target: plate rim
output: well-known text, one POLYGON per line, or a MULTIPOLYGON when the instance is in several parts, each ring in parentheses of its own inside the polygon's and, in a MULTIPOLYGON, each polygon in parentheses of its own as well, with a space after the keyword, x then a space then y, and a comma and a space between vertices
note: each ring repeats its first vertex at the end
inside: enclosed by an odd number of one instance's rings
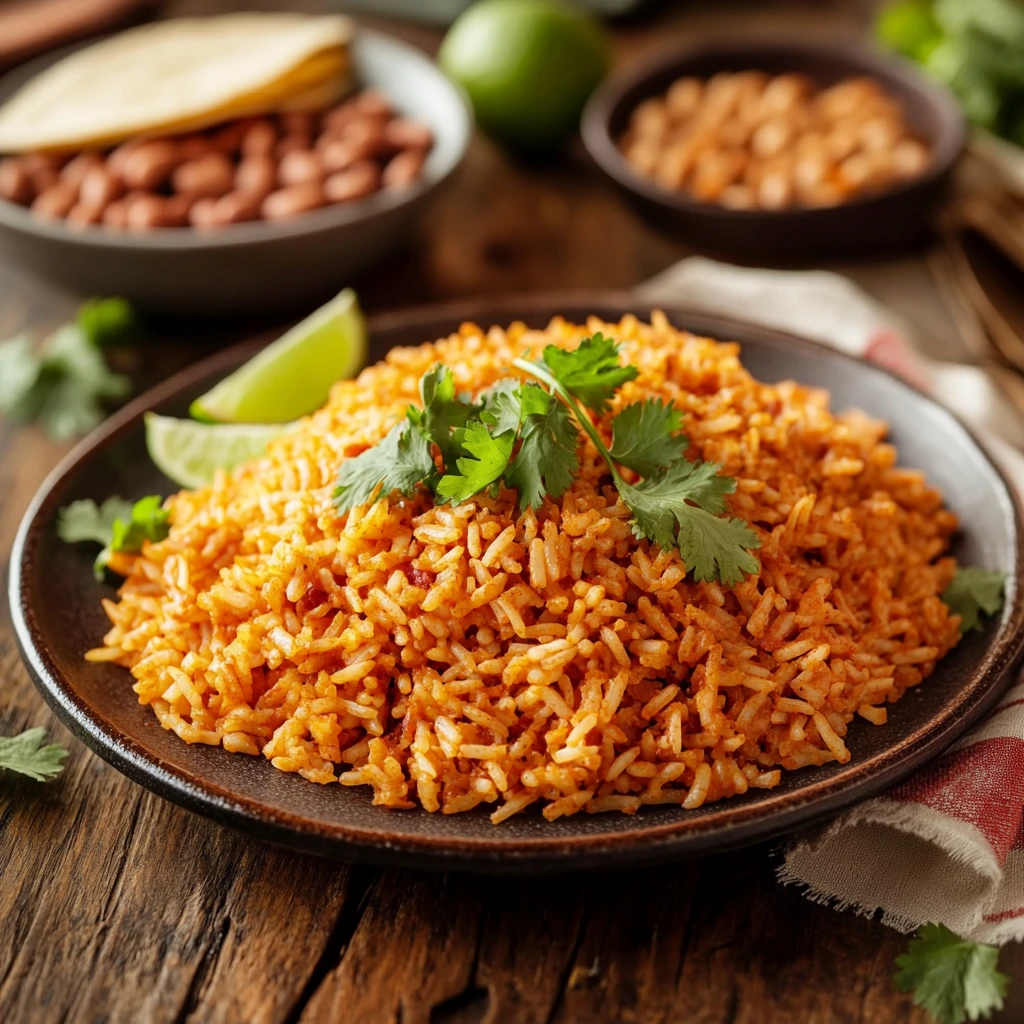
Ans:
POLYGON ((324 825, 241 796, 146 752, 74 694, 50 656, 33 611, 29 570, 65 485, 81 465, 115 439, 136 429, 144 412, 172 398, 204 377, 231 369, 267 341, 265 337, 236 344, 190 365, 132 400, 73 448, 44 479, 23 515, 11 550, 9 582, 11 620, 19 652, 37 688, 55 715, 94 752, 126 776, 172 802, 275 843, 322 856, 431 868, 521 873, 633 865, 696 856, 771 838, 834 814, 893 785, 942 752, 996 704, 1024 650, 1024 511, 1021 499, 983 443, 959 417, 892 372, 793 333, 703 312, 686 303, 660 302, 620 291, 565 291, 496 296, 417 306, 369 317, 372 350, 372 335, 455 319, 498 322, 559 308, 621 309, 625 312, 661 309, 717 331, 712 336, 725 341, 744 333, 791 350, 810 349, 856 365, 859 371, 888 377, 922 398, 960 429, 981 452, 1003 487, 1013 513, 1017 557, 1007 588, 1007 609, 972 676, 972 682, 941 710, 941 715, 857 767, 857 775, 820 780, 776 796, 773 804, 724 802, 697 820, 682 818, 612 834, 503 839, 499 828, 488 838, 390 834, 383 807, 379 826, 324 825))

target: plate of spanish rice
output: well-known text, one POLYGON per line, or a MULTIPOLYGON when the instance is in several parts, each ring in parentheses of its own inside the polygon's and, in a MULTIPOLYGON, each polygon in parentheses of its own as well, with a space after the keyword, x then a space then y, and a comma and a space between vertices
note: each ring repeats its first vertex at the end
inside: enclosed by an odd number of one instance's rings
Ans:
POLYGON ((330 856, 502 872, 649 863, 756 841, 809 823, 893 784, 947 746, 996 702, 1022 649, 1021 516, 1010 487, 971 434, 949 413, 887 372, 782 333, 607 295, 515 298, 377 317, 370 325, 375 365, 334 386, 326 406, 270 444, 265 455, 194 491, 177 491, 145 455, 144 413, 176 414, 253 353, 245 347, 218 354, 141 397, 88 438, 51 474, 25 516, 12 556, 10 603, 22 654, 47 703, 89 747, 133 779, 171 800, 272 841, 330 856), (165 496, 169 533, 120 564, 121 586, 95 580, 90 557, 56 538, 57 511, 74 499, 165 496), (1003 574, 1003 607, 972 630, 949 595, 965 566, 1003 574))

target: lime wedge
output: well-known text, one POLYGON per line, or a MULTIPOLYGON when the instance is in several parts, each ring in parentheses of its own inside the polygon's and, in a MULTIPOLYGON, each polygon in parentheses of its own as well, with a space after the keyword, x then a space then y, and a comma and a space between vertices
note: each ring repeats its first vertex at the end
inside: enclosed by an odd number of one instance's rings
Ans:
POLYGON ((196 488, 212 484, 217 468, 229 470, 264 453, 270 440, 295 427, 289 424, 209 424, 146 413, 145 418, 147 449, 154 463, 171 480, 184 488, 196 488))
POLYGON ((259 353, 207 393, 193 402, 190 411, 196 419, 207 422, 264 424, 289 422, 314 411, 325 403, 331 385, 337 380, 354 376, 365 362, 367 349, 366 325, 353 290, 346 289, 259 353))

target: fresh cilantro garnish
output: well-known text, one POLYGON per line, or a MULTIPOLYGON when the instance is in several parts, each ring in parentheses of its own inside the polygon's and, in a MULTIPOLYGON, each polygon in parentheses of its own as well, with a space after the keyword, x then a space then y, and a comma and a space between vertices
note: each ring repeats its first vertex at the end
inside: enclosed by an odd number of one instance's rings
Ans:
POLYGON ((1009 983, 1008 977, 997 970, 999 950, 995 947, 961 939, 944 925, 927 924, 919 928, 906 953, 896 958, 898 970, 894 977, 895 986, 902 991, 913 991, 915 1004, 924 1008, 941 1024, 957 1024, 989 1017, 992 1012, 1001 1008, 1009 983))
POLYGON ((638 376, 636 366, 620 366, 618 344, 598 333, 570 352, 548 345, 541 361, 515 360, 513 365, 540 381, 501 380, 477 399, 456 395, 452 372, 438 363, 421 379, 422 408, 411 407, 379 444, 341 465, 334 501, 342 512, 394 491, 409 495, 419 486, 427 487, 438 503, 458 504, 484 492, 496 495, 501 485, 517 491, 519 509, 540 508, 546 497, 559 498, 571 485, 578 471, 579 429, 585 430, 606 464, 620 495, 633 514, 633 533, 667 550, 677 549, 697 580, 719 580, 732 585, 759 568, 752 551, 761 540, 742 519, 721 517, 727 507, 725 498, 737 485, 713 463, 685 459, 688 440, 681 432, 681 415, 671 403, 650 399, 625 406, 612 420, 613 443, 610 451, 582 406, 603 413, 620 385, 638 376), (627 485, 617 466, 629 466, 644 479, 627 485), (434 448, 444 469, 438 470, 434 448))
MULTIPOLYGON (((758 561, 749 553, 762 542, 743 520, 718 518, 726 510, 725 495, 735 490, 735 480, 719 475, 720 466, 706 462, 690 462, 681 456, 659 472, 646 475, 639 484, 627 485, 615 465, 617 461, 559 376, 552 371, 547 348, 544 364, 518 358, 513 364, 544 382, 570 409, 577 423, 587 434, 607 464, 619 494, 633 513, 632 526, 635 537, 644 537, 666 550, 677 549, 696 580, 720 580, 730 586, 758 569, 758 561)), ((626 416, 629 406, 614 419, 620 429, 613 443, 618 443, 619 452, 651 469, 666 456, 670 446, 684 444, 675 432, 676 417, 666 414, 664 407, 644 409, 645 403, 638 403, 642 408, 626 416), (656 432, 653 438, 637 437, 637 432, 643 427, 656 432)), ((584 350, 585 342, 575 351, 561 354, 568 359, 555 360, 563 373, 574 375, 572 357, 584 350)), ((616 344, 602 338, 601 364, 607 372, 607 344, 618 361, 616 344)), ((585 352, 580 358, 584 366, 593 361, 593 356, 585 352)))
POLYGON ((94 570, 97 580, 102 580, 112 552, 136 553, 141 551, 144 541, 157 542, 166 538, 169 532, 169 511, 162 507, 163 498, 157 496, 147 496, 133 503, 117 497, 108 498, 100 507, 90 498, 76 501, 58 511, 57 535, 67 543, 90 541, 104 545, 94 563, 94 570))
POLYGON ((459 443, 468 454, 456 460, 455 467, 458 471, 446 473, 437 484, 437 496, 453 504, 458 504, 492 487, 502 476, 509 462, 516 436, 513 429, 493 436, 484 422, 478 421, 457 432, 459 443))
POLYGON ((674 405, 657 399, 628 404, 612 421, 613 443, 609 453, 613 460, 646 477, 668 468, 681 459, 688 446, 688 437, 678 432, 682 425, 681 415, 674 405))
POLYGON ((505 484, 518 490, 520 511, 541 506, 546 495, 558 497, 570 487, 579 469, 577 453, 579 436, 566 405, 535 384, 524 384, 520 390, 522 421, 520 449, 505 474, 505 484))
POLYGON ((92 499, 77 500, 60 509, 58 514, 57 529, 58 537, 67 543, 76 543, 86 541, 93 541, 105 546, 110 544, 115 521, 130 519, 132 510, 132 502, 113 495, 98 506, 92 499))
POLYGON ((125 398, 131 391, 128 377, 110 372, 99 346, 124 329, 125 300, 94 301, 82 308, 79 320, 56 331, 36 349, 24 335, 0 343, 0 414, 20 422, 39 422, 54 439, 65 439, 86 433, 105 419, 104 403, 125 398))
POLYGON ((453 465, 464 452, 453 435, 456 430, 466 427, 470 420, 478 415, 481 407, 473 403, 464 396, 456 396, 453 375, 449 369, 440 364, 436 364, 421 379, 420 387, 423 406, 422 410, 410 407, 407 414, 410 421, 424 435, 439 448, 445 466, 453 465))
POLYGON ((598 332, 591 337, 585 338, 575 350, 568 351, 550 344, 543 352, 543 362, 565 390, 588 408, 599 414, 607 412, 610 400, 620 385, 637 377, 639 372, 637 367, 620 365, 617 343, 598 332))
POLYGON ((426 480, 436 473, 430 442, 420 429, 406 419, 394 426, 378 445, 343 463, 334 495, 335 504, 343 512, 368 501, 381 486, 384 494, 396 491, 408 494, 422 481, 426 480))
POLYGON ((19 773, 41 782, 52 780, 63 770, 63 763, 69 752, 58 744, 44 744, 46 737, 46 729, 39 726, 12 737, 0 737, 0 768, 19 773))
POLYGON ((981 630, 983 626, 981 615, 992 616, 999 612, 1003 605, 1003 591, 1006 573, 974 567, 961 567, 942 595, 942 599, 952 612, 961 616, 960 630, 962 634, 970 630, 981 630))
POLYGON ((720 580, 728 585, 741 581, 746 574, 758 571, 758 561, 748 550, 760 546, 760 540, 742 519, 719 517, 726 510, 725 495, 735 490, 735 480, 718 475, 719 465, 708 462, 694 463, 681 459, 660 475, 646 478, 637 485, 619 484, 619 492, 633 513, 633 532, 638 537, 646 537, 665 550, 678 547, 682 558, 697 580, 720 580))
POLYGON ((155 543, 166 538, 170 529, 170 515, 168 510, 162 507, 164 499, 159 496, 154 495, 141 498, 133 504, 129 519, 117 518, 113 524, 111 539, 111 550, 118 552, 136 553, 142 550, 143 542, 148 541, 155 543))
POLYGON ((522 393, 524 387, 532 387, 537 393, 546 395, 538 385, 522 385, 520 381, 505 377, 479 396, 481 407, 479 418, 497 435, 509 430, 518 431, 524 414, 523 401, 531 402, 530 396, 522 393))

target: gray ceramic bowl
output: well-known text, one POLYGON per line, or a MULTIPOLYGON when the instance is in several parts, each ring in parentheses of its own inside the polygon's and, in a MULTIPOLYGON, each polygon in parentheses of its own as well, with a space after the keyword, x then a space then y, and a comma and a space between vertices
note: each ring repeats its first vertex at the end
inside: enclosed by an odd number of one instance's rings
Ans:
MULTIPOLYGON (((420 50, 380 33, 361 28, 353 45, 357 82, 384 92, 398 110, 432 128, 436 139, 420 181, 409 189, 380 192, 363 200, 315 211, 284 223, 256 222, 236 225, 216 233, 199 233, 190 228, 162 229, 139 236, 95 227, 73 231, 61 222, 40 222, 25 208, 0 200, 0 252, 9 260, 87 294, 121 294, 146 307, 176 313, 223 313, 298 306, 338 290, 359 272, 378 261, 399 242, 431 195, 461 162, 472 131, 472 114, 462 93, 420 50)), ((0 102, 55 59, 52 55, 7 76, 0 84, 0 102)))
POLYGON ((832 257, 918 244, 928 233, 931 214, 943 196, 964 140, 964 119, 951 94, 907 62, 869 48, 856 40, 752 39, 728 38, 692 41, 636 65, 603 84, 591 98, 582 117, 582 138, 592 158, 628 199, 653 224, 706 251, 734 259, 773 262, 832 257), (864 74, 874 78, 902 104, 908 124, 932 149, 932 163, 922 175, 881 192, 862 195, 835 207, 739 210, 693 199, 683 193, 671 192, 632 168, 616 143, 639 102, 664 92, 675 79, 686 74, 706 79, 717 73, 753 69, 775 74, 794 72, 804 74, 821 86, 864 74))

